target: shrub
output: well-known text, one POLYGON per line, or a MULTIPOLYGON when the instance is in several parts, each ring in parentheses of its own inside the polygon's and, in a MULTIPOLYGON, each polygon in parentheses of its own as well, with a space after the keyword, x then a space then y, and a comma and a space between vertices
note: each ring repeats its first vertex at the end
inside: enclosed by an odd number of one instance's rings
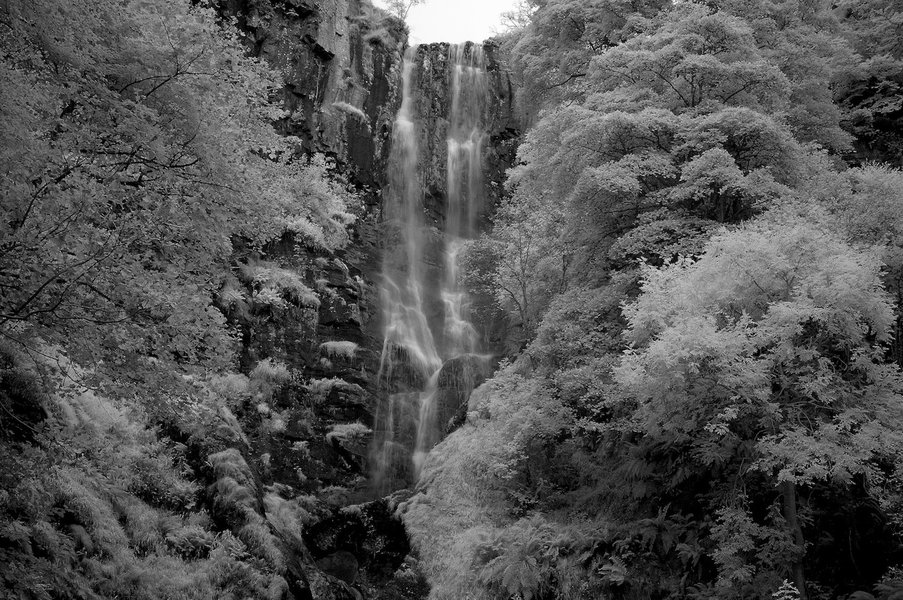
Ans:
POLYGON ((253 301, 259 305, 266 305, 284 308, 290 303, 303 308, 318 309, 320 301, 315 292, 305 285, 301 277, 296 272, 285 269, 273 263, 250 261, 239 267, 239 277, 254 290, 253 301))
POLYGON ((347 359, 353 359, 359 347, 357 343, 350 341, 328 341, 320 344, 320 352, 331 358, 335 358, 339 357, 347 359))
POLYGON ((309 512, 300 506, 296 500, 287 500, 274 493, 267 493, 264 498, 265 516, 267 520, 280 534, 296 541, 301 541, 304 524, 310 522, 312 518, 309 512))
POLYGON ((357 107, 343 101, 332 102, 332 106, 336 108, 342 112, 353 116, 361 122, 369 127, 369 119, 363 111, 357 107))
POLYGON ((208 385, 212 391, 218 394, 227 400, 232 401, 236 400, 249 393, 249 378, 243 374, 237 373, 225 373, 227 374, 216 375, 210 378, 208 385))
POLYGON ((339 441, 340 442, 368 435, 372 433, 371 429, 359 422, 347 423, 336 424, 332 426, 331 431, 326 434, 326 440, 329 442, 339 441))
POLYGON ((252 490, 256 488, 251 472, 245 460, 239 451, 233 448, 230 448, 217 453, 211 454, 208 458, 208 462, 212 467, 217 479, 230 478, 234 480, 241 485, 252 490))
POLYGON ((306 386, 309 391, 319 398, 326 398, 334 389, 343 392, 355 394, 364 394, 363 390, 359 385, 348 382, 339 378, 325 378, 321 379, 311 379, 306 386))
POLYGON ((263 382, 273 384, 283 384, 289 382, 292 376, 290 371, 284 363, 270 358, 265 358, 259 362, 251 372, 250 377, 252 383, 258 383, 263 382))

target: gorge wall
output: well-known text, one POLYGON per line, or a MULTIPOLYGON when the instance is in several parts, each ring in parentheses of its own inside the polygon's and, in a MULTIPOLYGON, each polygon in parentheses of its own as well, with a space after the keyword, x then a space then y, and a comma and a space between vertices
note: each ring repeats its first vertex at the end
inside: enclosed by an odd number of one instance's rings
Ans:
MULTIPOLYGON (((407 42, 403 24, 360 0, 222 0, 219 13, 238 28, 250 51, 280 71, 286 85, 275 93, 282 97, 287 114, 276 124, 282 133, 299 137, 305 153, 325 155, 328 166, 359 198, 347 248, 331 254, 298 245, 289 236, 256 255, 237 246, 234 264, 286 270, 300 275, 317 297, 297 306, 231 311, 227 316, 240 333, 242 370, 248 373, 268 359, 282 363, 297 374, 277 392, 280 427, 272 427, 273 415, 261 414, 251 402, 236 414, 248 436, 249 448, 242 452, 261 488, 276 489, 285 499, 311 498, 315 518, 305 531, 305 545, 298 567, 313 598, 422 597, 426 588, 407 558, 409 547, 401 522, 393 515, 394 501, 378 497, 395 488, 375 490, 370 477, 375 413, 390 390, 406 384, 378 381, 383 332, 379 290, 383 250, 394 242, 385 233, 383 211, 394 119, 401 103, 402 55, 407 42)), ((437 237, 448 214, 446 173, 448 118, 452 100, 449 88, 449 45, 432 43, 417 49, 413 95, 422 123, 419 145, 424 197, 423 219, 437 237)), ((511 82, 491 42, 483 46, 487 76, 484 166, 486 200, 476 222, 484 224, 502 195, 504 171, 513 163, 518 137, 511 82)), ((500 337, 490 302, 484 302, 474 319, 490 352, 500 337)), ((439 254, 433 251, 426 258, 427 268, 438 278, 439 254)), ((254 277, 237 277, 249 297, 256 293, 254 277)), ((452 371, 476 381, 465 365, 456 365, 445 377, 456 380, 452 371)), ((448 401, 466 405, 469 388, 448 401)))

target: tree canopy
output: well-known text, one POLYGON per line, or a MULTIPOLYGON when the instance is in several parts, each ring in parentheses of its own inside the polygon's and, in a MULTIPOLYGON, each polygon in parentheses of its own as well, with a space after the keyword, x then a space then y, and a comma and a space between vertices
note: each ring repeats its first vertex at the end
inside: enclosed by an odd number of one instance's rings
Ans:
POLYGON ((529 23, 501 40, 521 81, 520 105, 529 125, 506 183, 510 196, 497 214, 492 232, 469 249, 475 285, 494 287, 511 324, 511 360, 471 398, 469 423, 437 447, 424 474, 425 487, 404 509, 439 598, 459 597, 463 590, 477 598, 781 598, 888 597, 900 589, 899 471, 901 395, 897 217, 903 205, 891 118, 898 56, 890 33, 902 13, 893 3, 749 2, 731 0, 671 3, 532 1, 529 23), (455 524, 445 535, 423 519, 444 511, 455 524))

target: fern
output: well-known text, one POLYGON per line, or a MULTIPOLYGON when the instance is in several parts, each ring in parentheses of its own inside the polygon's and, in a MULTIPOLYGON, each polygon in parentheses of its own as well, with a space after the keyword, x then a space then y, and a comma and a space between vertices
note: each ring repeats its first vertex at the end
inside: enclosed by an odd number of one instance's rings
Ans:
POLYGON ((774 600, 800 600, 800 592, 794 584, 785 579, 780 587, 771 595, 774 600))
POLYGON ((346 102, 340 101, 332 102, 332 106, 344 113, 354 116, 358 120, 369 127, 369 119, 365 113, 361 109, 346 102))

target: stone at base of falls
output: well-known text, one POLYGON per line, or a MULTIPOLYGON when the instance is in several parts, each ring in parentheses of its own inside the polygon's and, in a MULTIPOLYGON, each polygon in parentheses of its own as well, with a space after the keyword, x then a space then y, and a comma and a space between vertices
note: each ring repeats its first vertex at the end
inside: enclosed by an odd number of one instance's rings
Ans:
POLYGON ((363 596, 361 593, 342 580, 323 571, 311 573, 310 579, 310 589, 312 600, 362 600, 363 596))
POLYGON ((354 584, 358 576, 359 564, 355 556, 347 551, 341 550, 316 561, 318 568, 328 574, 349 584, 354 584))
POLYGON ((404 527, 387 498, 363 504, 344 507, 336 511, 332 516, 317 523, 304 532, 304 540, 318 566, 324 573, 347 585, 331 586, 334 596, 341 597, 336 591, 351 584, 367 598, 425 598, 428 589, 413 560, 409 557, 410 547, 404 527))
POLYGON ((418 365, 411 352, 405 347, 394 345, 388 350, 386 363, 390 366, 384 369, 381 375, 381 380, 386 382, 388 393, 400 393, 423 390, 427 385, 429 380, 429 373, 425 373, 423 367, 418 365))
POLYGON ((438 375, 436 398, 437 421, 442 431, 447 434, 463 424, 467 413, 468 401, 473 390, 485 380, 490 369, 489 361, 486 357, 469 354, 452 358, 444 363, 438 375))

